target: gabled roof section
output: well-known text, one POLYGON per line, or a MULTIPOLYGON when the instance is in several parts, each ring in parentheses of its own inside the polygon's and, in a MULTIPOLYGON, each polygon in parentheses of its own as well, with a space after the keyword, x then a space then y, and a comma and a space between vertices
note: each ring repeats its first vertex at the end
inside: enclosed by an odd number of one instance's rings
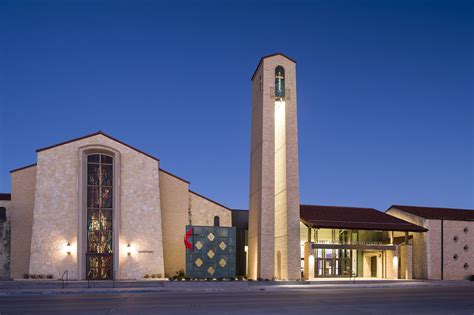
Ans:
POLYGON ((40 152, 43 151, 63 145, 77 141, 92 137, 97 135, 101 135, 106 137, 129 148, 133 150, 151 158, 157 161, 159 161, 159 159, 134 147, 123 142, 101 131, 97 131, 97 132, 81 137, 70 140, 63 142, 50 146, 42 148, 36 150, 36 152, 40 152))
POLYGON ((315 228, 341 228, 348 229, 371 230, 417 232, 424 232, 428 231, 427 229, 392 216, 372 208, 362 208, 350 207, 332 206, 310 205, 300 205, 300 217, 302 222, 308 226, 315 228))
POLYGON ((190 190, 189 189, 189 193, 191 193, 208 201, 224 208, 230 211, 232 211, 233 210, 228 207, 211 199, 200 194, 194 191, 190 190))
POLYGON ((162 172, 171 176, 188 184, 190 184, 190 181, 189 181, 178 176, 172 173, 161 168, 160 167, 160 171, 162 171, 162 172))
POLYGON ((36 166, 37 164, 35 163, 30 165, 29 165, 18 168, 11 170, 10 169, 10 173, 11 173, 25 169, 36 166))
POLYGON ((295 60, 280 52, 275 53, 270 55, 267 55, 262 57, 257 65, 257 66, 251 78, 251 82, 253 80, 256 73, 260 65, 264 59, 272 57, 279 55, 284 57, 289 60, 295 63, 296 63, 296 60, 295 60))
POLYGON ((445 208, 414 206, 396 205, 392 205, 386 212, 393 208, 427 219, 447 220, 470 221, 474 221, 474 209, 467 209, 445 208))

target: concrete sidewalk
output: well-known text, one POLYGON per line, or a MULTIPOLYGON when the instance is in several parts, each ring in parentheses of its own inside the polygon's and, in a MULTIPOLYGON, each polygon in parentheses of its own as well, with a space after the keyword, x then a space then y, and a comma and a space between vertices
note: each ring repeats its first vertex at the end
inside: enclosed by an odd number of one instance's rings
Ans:
POLYGON ((352 282, 334 281, 337 283, 326 281, 313 281, 309 282, 299 281, 290 282, 278 281, 119 281, 113 282, 99 281, 95 282, 79 281, 70 281, 64 289, 61 282, 56 280, 48 280, 32 281, 0 281, 0 296, 37 295, 80 294, 140 293, 189 291, 200 292, 233 291, 274 291, 303 290, 336 289, 378 288, 427 287, 447 287, 451 286, 462 287, 474 287, 474 282, 464 281, 420 281, 416 280, 402 281, 387 281, 379 280, 352 282))

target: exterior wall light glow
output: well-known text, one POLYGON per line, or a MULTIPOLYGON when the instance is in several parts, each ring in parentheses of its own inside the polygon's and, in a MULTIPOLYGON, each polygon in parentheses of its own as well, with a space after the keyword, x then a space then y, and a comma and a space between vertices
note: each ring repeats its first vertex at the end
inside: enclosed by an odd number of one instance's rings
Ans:
POLYGON ((65 252, 66 250, 67 255, 71 255, 71 244, 68 242, 65 247, 65 252))
POLYGON ((127 244, 127 248, 126 251, 128 256, 131 256, 132 248, 131 249, 131 244, 127 244))

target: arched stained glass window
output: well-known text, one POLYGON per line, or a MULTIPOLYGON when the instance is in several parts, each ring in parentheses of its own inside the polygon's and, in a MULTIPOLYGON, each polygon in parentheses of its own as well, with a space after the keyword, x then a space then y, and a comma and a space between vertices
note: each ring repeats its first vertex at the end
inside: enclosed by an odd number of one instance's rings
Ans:
POLYGON ((103 154, 91 154, 87 156, 87 250, 86 255, 87 275, 87 279, 112 279, 113 261, 113 230, 112 226, 113 210, 113 157, 103 154))
POLYGON ((215 227, 219 227, 220 225, 220 220, 219 216, 214 216, 214 225, 215 227))
POLYGON ((285 71, 283 67, 278 65, 275 69, 275 97, 285 97, 285 71))

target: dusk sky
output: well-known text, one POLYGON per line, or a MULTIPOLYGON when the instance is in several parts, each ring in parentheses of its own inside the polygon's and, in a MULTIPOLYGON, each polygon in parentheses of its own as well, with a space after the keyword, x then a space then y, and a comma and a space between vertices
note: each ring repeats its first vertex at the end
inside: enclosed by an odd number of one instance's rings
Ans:
POLYGON ((177 1, 168 6, 155 1, 2 1, 0 8, 0 192, 10 192, 10 170, 36 162, 36 149, 102 130, 112 136, 160 159, 162 168, 190 181, 192 190, 233 208, 248 209, 251 106, 251 76, 261 57, 280 51, 297 60, 298 113, 301 202, 307 204, 359 206, 385 210, 392 204, 469 208, 474 209, 474 161, 473 56, 474 14, 472 1, 270 1, 177 1))

